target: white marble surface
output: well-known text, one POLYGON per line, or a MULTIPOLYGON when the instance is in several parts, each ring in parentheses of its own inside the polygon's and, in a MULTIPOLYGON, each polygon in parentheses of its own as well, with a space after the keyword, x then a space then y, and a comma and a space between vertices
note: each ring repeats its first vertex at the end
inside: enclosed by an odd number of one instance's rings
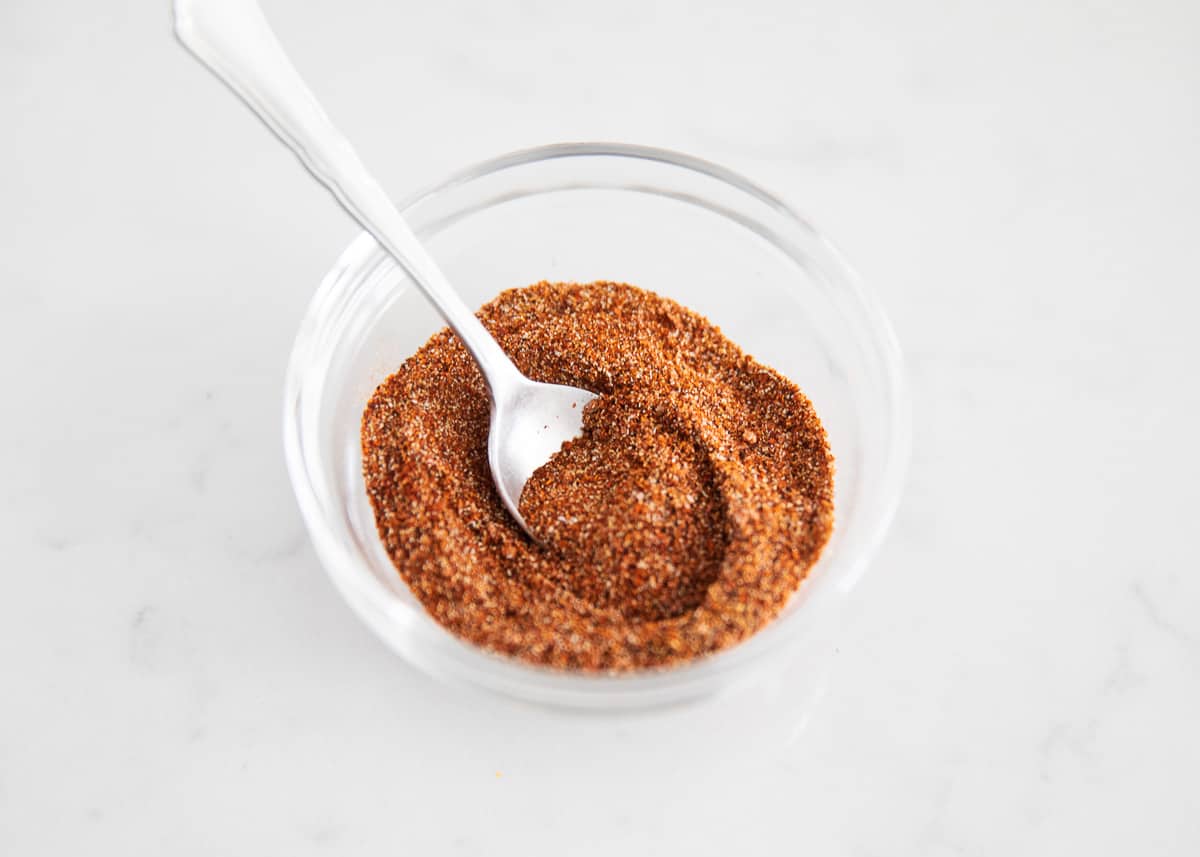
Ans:
POLYGON ((5 397, 0 437, 0 854, 499 854, 1192 855, 1200 852, 1200 574, 1193 518, 1200 509, 1200 346, 1195 332, 1200 304, 1200 8, 1193 2, 851 2, 714 4, 317 2, 266 6, 320 95, 398 194, 501 150, 563 139, 621 139, 678 148, 725 163, 782 193, 834 237, 887 304, 911 361, 917 433, 909 491, 889 541, 855 596, 823 702, 803 712, 785 687, 759 687, 695 710, 623 719, 570 718, 443 687, 408 668, 373 639, 334 595, 307 542, 285 476, 279 438, 280 385, 290 340, 314 285, 354 231, 283 150, 170 41, 163 3, 6 0, 0 8, 0 378, 5 397))

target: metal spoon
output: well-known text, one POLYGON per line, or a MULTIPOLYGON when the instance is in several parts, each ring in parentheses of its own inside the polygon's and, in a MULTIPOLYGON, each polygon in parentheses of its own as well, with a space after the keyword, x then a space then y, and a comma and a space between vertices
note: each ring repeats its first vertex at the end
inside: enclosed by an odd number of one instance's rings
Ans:
POLYGON ((368 172, 345 137, 332 124, 287 57, 254 0, 174 0, 175 32, 182 44, 232 89, 299 158, 313 176, 330 190, 344 209, 361 224, 415 281, 471 353, 486 380, 491 402, 488 454, 493 479, 503 504, 525 531, 529 532, 517 506, 526 480, 570 439, 580 434, 584 407, 596 395, 583 389, 532 381, 520 372, 455 291, 381 187, 368 172))

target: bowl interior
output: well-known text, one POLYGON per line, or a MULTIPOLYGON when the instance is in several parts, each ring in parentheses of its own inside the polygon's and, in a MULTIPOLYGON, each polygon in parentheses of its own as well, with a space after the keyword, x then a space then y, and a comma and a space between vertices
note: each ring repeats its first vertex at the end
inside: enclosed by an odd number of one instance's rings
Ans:
MULTIPOLYGON (((491 164, 417 199, 404 211, 469 305, 480 305, 507 288, 548 281, 620 280, 655 291, 707 316, 743 349, 794 380, 812 400, 827 430, 837 463, 835 532, 819 564, 779 621, 734 651, 757 648, 756 640, 795 622, 812 595, 825 588, 833 595, 850 587, 887 523, 898 486, 902 415, 897 356, 886 322, 840 260, 814 232, 774 201, 735 179, 685 163, 624 153, 586 151, 491 164)), ((358 600, 375 600, 373 625, 399 649, 433 670, 430 646, 452 651, 462 678, 509 673, 506 689, 514 693, 513 680, 537 684, 543 697, 582 678, 550 673, 473 651, 429 621, 381 548, 360 473, 359 430, 362 409, 375 387, 443 325, 440 318, 403 272, 364 235, 349 249, 318 294, 297 344, 289 386, 289 419, 296 435, 300 478, 312 501, 304 511, 323 558, 345 592, 351 576, 358 600)), ((631 683, 607 679, 608 693, 638 693, 663 682, 684 686, 680 673, 717 677, 723 655, 631 683)))

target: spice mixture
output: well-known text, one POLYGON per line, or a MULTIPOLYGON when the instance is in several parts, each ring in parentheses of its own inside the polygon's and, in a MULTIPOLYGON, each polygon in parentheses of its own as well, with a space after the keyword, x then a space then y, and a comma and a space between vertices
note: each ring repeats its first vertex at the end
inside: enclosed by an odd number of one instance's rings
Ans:
POLYGON ((479 311, 480 319, 524 373, 536 380, 578 386, 603 395, 584 411, 584 431, 529 479, 521 499, 521 512, 539 541, 530 540, 504 510, 492 484, 486 450, 490 412, 485 384, 467 352, 448 330, 437 334, 377 389, 364 411, 362 431, 364 474, 381 539, 403 578, 433 617, 460 637, 491 650, 541 664, 574 669, 615 671, 672 664, 727 647, 760 629, 782 609, 826 544, 832 528, 833 463, 823 429, 809 401, 793 383, 743 353, 707 320, 671 301, 629 285, 601 282, 585 285, 544 283, 503 293, 479 311))

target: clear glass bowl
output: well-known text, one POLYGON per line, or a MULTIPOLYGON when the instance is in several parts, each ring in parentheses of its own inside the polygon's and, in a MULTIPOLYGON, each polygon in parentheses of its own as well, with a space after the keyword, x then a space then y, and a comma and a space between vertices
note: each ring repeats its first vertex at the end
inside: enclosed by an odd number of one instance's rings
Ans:
POLYGON ((726 169, 674 152, 617 144, 563 144, 512 153, 461 172, 401 206, 405 215, 470 305, 481 305, 505 288, 547 281, 622 280, 657 292, 705 315, 745 350, 797 382, 813 402, 827 430, 836 460, 835 532, 822 557, 780 617, 756 635, 727 651, 675 668, 612 676, 557 672, 491 654, 453 637, 426 614, 382 549, 361 477, 359 433, 362 408, 375 388, 443 324, 415 286, 365 233, 350 245, 320 285, 297 336, 285 383, 284 436, 289 471, 313 544, 335 585, 358 615, 392 648, 427 673, 532 701, 597 709, 656 706, 707 695, 805 653, 831 648, 840 605, 881 541, 898 501, 908 454, 909 415, 899 350, 884 312, 834 250, 816 231, 775 197, 726 169))

